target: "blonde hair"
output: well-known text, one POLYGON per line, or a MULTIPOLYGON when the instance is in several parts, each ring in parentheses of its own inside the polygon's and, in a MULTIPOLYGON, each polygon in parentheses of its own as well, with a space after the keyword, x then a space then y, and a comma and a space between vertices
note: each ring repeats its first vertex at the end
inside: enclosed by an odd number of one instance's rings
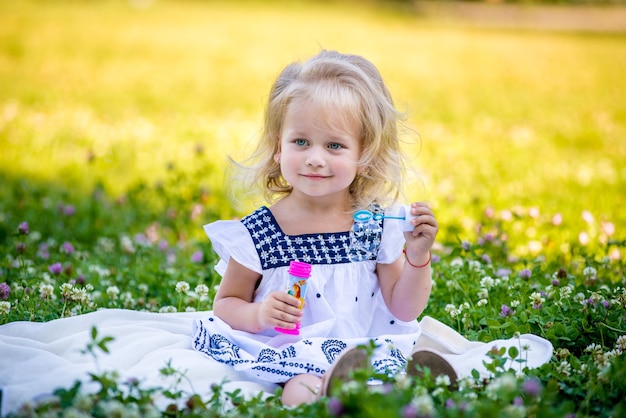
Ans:
POLYGON ((257 148, 251 156, 241 164, 234 162, 239 170, 236 176, 241 182, 244 193, 252 194, 256 190, 260 190, 266 201, 271 202, 290 193, 293 189, 282 177, 279 164, 273 159, 279 148, 280 137, 286 112, 290 103, 295 100, 311 100, 319 103, 337 106, 340 111, 345 111, 345 119, 357 121, 361 124, 361 153, 359 162, 360 170, 350 187, 350 193, 355 209, 367 208, 374 203, 385 205, 393 203, 400 197, 405 163, 400 148, 398 130, 401 115, 395 107, 390 94, 377 68, 369 61, 360 56, 343 54, 333 51, 324 50, 303 63, 295 62, 284 68, 272 86, 265 111, 264 126, 257 148))

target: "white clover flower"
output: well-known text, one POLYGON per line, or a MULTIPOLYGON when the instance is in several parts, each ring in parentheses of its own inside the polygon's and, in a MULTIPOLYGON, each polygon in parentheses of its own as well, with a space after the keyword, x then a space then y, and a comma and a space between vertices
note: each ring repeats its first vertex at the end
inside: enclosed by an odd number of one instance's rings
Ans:
POLYGON ((185 312, 196 312, 196 309, 193 307, 189 306, 185 308, 185 312))
POLYGON ((8 315, 11 309, 11 303, 7 301, 0 301, 0 315, 8 315))
POLYGON ((596 354, 600 352, 602 352, 602 348, 599 344, 595 343, 592 343, 586 347, 584 351, 592 354, 596 354))
POLYGON ((71 299, 82 304, 87 302, 89 300, 89 296, 85 288, 76 288, 76 287, 71 290, 71 299))
POLYGON ((429 416, 433 415, 434 411, 434 403, 430 395, 426 394, 425 395, 421 395, 415 398, 412 402, 415 407, 416 407, 417 411, 420 416, 429 416))
POLYGON ((618 350, 618 352, 622 353, 626 352, 626 335, 622 335, 618 337, 616 343, 616 350, 618 350))
POLYGON ((451 382, 449 376, 444 374, 440 375, 438 375, 435 381, 435 384, 438 386, 450 386, 451 382))
POLYGON ((488 304, 488 300, 486 299, 480 299, 477 303, 478 306, 484 306, 488 304))
POLYGON ((544 303, 545 302, 545 298, 538 292, 533 292, 529 297, 535 306, 536 305, 540 305, 544 303))
POLYGON ((55 295, 54 294, 54 288, 55 287, 50 284, 42 284, 39 289, 40 297, 42 299, 54 299, 55 295))
POLYGON ((482 266, 480 262, 476 260, 469 260, 468 262, 468 266, 471 271, 478 272, 482 270, 482 266))
POLYGON ((586 299, 584 294, 581 292, 579 292, 573 297, 574 301, 578 303, 583 304, 585 300, 586 299))
POLYGON ((164 306, 159 309, 159 313, 176 313, 177 311, 176 307, 172 306, 164 306))
POLYGON ((597 274, 597 270, 594 268, 590 266, 588 266, 583 269, 583 275, 587 278, 595 278, 597 274))
POLYGON ((487 289, 483 288, 481 288, 478 292, 477 294, 478 298, 484 299, 488 298, 489 294, 489 292, 487 289))
POLYGON ((570 363, 566 361, 562 361, 557 368, 557 372, 558 372, 568 377, 570 376, 571 372, 571 367, 570 363))
POLYGON ((103 251, 107 253, 113 252, 114 248, 115 245, 113 240, 109 238, 105 237, 99 237, 97 241, 97 244, 99 248, 103 251))
POLYGON ((116 286, 110 286, 106 289, 106 293, 110 299, 115 300, 119 294, 120 292, 119 288, 116 286))
POLYGON ((89 283, 85 285, 85 289, 89 292, 95 291, 94 290, 94 286, 90 283, 89 283))
POLYGON ((468 302, 464 302, 460 305, 459 306, 459 311, 467 310, 470 309, 470 304, 468 302))
POLYGON ((63 283, 62 285, 61 283, 60 289, 62 296, 66 299, 71 299, 72 292, 73 286, 71 283, 63 283))
POLYGON ((453 267, 462 267, 464 263, 462 259, 460 258, 456 258, 450 262, 450 266, 453 267))
POLYGON ((567 285, 565 286, 560 288, 560 297, 563 298, 567 298, 572 294, 574 287, 571 285, 567 285))
POLYGON ((202 297, 208 295, 209 289, 207 285, 202 283, 200 284, 198 284, 195 288, 195 292, 202 297))
POLYGON ((144 283, 142 283, 138 285, 138 288, 140 292, 145 294, 146 293, 148 292, 148 285, 144 283))
POLYGON ((123 251, 128 254, 132 254, 136 252, 133 242, 131 238, 125 235, 123 235, 120 239, 120 245, 123 251))
POLYGON ((510 306, 513 308, 515 308, 519 306, 520 305, 520 301, 518 300, 513 300, 510 302, 510 306))
POLYGON ((492 288, 495 284, 495 282, 493 278, 489 276, 486 276, 482 278, 480 282, 481 287, 488 289, 492 288))
POLYGON ((181 293, 186 294, 190 289, 190 284, 184 281, 180 281, 178 282, 177 283, 175 289, 177 293, 181 293))
POLYGON ((456 309, 455 305, 451 304, 447 304, 444 309, 448 314, 449 314, 456 309))

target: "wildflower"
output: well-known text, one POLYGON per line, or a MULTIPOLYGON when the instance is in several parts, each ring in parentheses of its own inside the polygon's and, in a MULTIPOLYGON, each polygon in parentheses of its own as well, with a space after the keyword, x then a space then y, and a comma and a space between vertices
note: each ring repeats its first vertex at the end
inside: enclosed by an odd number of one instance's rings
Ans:
POLYGON ((463 250, 468 251, 471 249, 471 243, 468 241, 463 240, 461 244, 463 250))
POLYGON ((195 292, 202 297, 208 295, 209 290, 208 285, 200 283, 202 284, 198 284, 195 289, 195 292))
POLYGON ((519 272, 519 277, 523 280, 524 280, 528 281, 530 278, 532 274, 532 272, 528 269, 524 269, 519 272))
POLYGON ((203 252, 199 250, 193 253, 191 257, 191 261, 194 263, 202 263, 203 259, 203 252))
POLYGON ((11 303, 7 301, 0 301, 0 315, 8 315, 8 314, 10 311, 11 307, 11 303))
POLYGON ((409 403, 402 408, 401 415, 402 418, 415 418, 419 417, 417 407, 411 403, 409 403))
POLYGON ((60 287, 61 293, 64 299, 67 300, 71 300, 72 291, 73 285, 70 283, 63 283, 60 287))
POLYGON ((175 289, 177 293, 182 293, 186 294, 189 291, 190 287, 189 283, 188 283, 184 281, 179 281, 176 285, 175 289))
POLYGON ((42 284, 39 289, 40 297, 40 298, 44 300, 47 299, 54 299, 54 288, 55 287, 50 284, 42 284))
POLYGON ((16 245, 16 252, 19 254, 24 254, 26 251, 26 247, 25 243, 21 242, 18 242, 16 245))
POLYGON ((591 224, 594 222, 594 217, 592 213, 586 210, 584 212, 583 210, 582 217, 583 219, 586 223, 591 224))
POLYGON ((613 223, 609 222, 604 222, 604 220, 601 224, 602 229, 604 233, 608 236, 612 236, 615 232, 615 226, 613 223))
POLYGON ((17 229, 19 235, 28 235, 29 233, 29 227, 27 223, 28 222, 23 222, 19 224, 17 229))
POLYGON ((545 298, 538 292, 533 292, 529 297, 533 303, 533 305, 532 305, 534 309, 540 309, 545 301, 545 298))
POLYGON ((529 378, 523 382, 522 387, 522 391, 526 394, 532 397, 536 397, 540 395, 542 390, 542 386, 540 381, 536 378, 529 378))
POLYGON ((74 206, 70 204, 66 205, 62 205, 61 210, 62 214, 69 217, 75 214, 76 210, 74 206))
POLYGON ((130 237, 129 237, 125 235, 120 238, 120 245, 123 251, 128 254, 132 254, 136 252, 136 250, 132 241, 130 237))
POLYGON ((75 250, 71 243, 66 241, 66 242, 63 243, 60 249, 61 252, 69 255, 73 254, 75 250))
POLYGON ((435 384, 438 386, 450 386, 451 383, 450 378, 448 375, 442 374, 440 375, 438 375, 435 381, 435 384))
POLYGON ((597 274, 597 270, 594 268, 590 266, 586 266, 583 271, 583 275, 588 279, 595 279, 597 274))
POLYGON ((487 254, 483 254, 481 258, 485 264, 490 264, 492 263, 491 259, 487 254))
POLYGON ((501 311, 500 315, 504 317, 509 317, 513 315, 515 311, 503 303, 501 306, 501 311))
POLYGON ((571 372, 571 365, 566 361, 562 361, 557 368, 557 372, 558 372, 568 377, 570 376, 571 372))
POLYGON ((89 296, 85 288, 79 288, 73 287, 71 293, 71 298, 72 300, 82 304, 86 303, 89 299, 89 296))
POLYGON ((482 278, 480 282, 481 287, 483 287, 487 289, 489 289, 493 287, 495 282, 493 278, 489 276, 486 276, 482 278))
POLYGON ((562 224, 563 219, 562 215, 559 213, 558 213, 553 216, 551 221, 554 226, 558 226, 562 224))
POLYGON ((331 416, 338 416, 342 415, 344 411, 344 407, 340 399, 336 398, 337 397, 333 397, 328 400, 327 406, 328 410, 328 411, 331 416))
POLYGON ((587 232, 583 231, 584 232, 580 232, 578 239, 579 239, 579 243, 584 246, 587 246, 585 245, 589 244, 590 240, 589 234, 587 232))
POLYGON ((626 335, 622 335, 618 337, 616 343, 616 350, 621 353, 622 353, 626 352, 626 335))
POLYGON ((120 292, 119 288, 116 286, 109 286, 106 290, 106 292, 110 299, 115 300, 119 294, 120 292))
POLYGON ((10 287, 6 282, 2 282, 1 284, 0 282, 0 299, 6 300, 7 299, 8 299, 10 292, 10 287))
POLYGON ((58 275, 62 273, 63 269, 62 264, 59 262, 53 264, 48 267, 49 272, 54 275, 58 275))
POLYGON ((170 306, 164 306, 159 309, 159 313, 176 313, 177 311, 176 307, 170 306))
POLYGON ((484 306, 488 304, 488 300, 486 299, 480 299, 477 303, 478 306, 484 306))
POLYGON ((412 402, 415 406, 419 415, 422 416, 429 416, 433 415, 434 411, 434 404, 432 398, 428 394, 424 394, 417 397, 412 402))

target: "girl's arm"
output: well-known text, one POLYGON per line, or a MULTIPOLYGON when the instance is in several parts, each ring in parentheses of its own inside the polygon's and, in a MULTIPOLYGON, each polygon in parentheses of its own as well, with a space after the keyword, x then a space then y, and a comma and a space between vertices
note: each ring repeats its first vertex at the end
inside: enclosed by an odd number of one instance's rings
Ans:
POLYGON ((261 275, 245 267, 231 257, 214 300, 213 308, 215 315, 230 325, 234 329, 255 333, 277 326, 282 328, 291 329, 295 328, 295 324, 301 321, 302 312, 299 308, 300 300, 282 291, 277 291, 270 294, 261 302, 253 302, 256 285, 261 275))
POLYGON ((433 213, 424 203, 413 203, 411 210, 414 215, 419 215, 413 221, 415 227, 412 232, 405 233, 406 243, 406 257, 400 257, 394 262, 390 264, 377 264, 377 272, 381 289, 386 305, 393 315, 404 321, 413 321, 424 311, 431 293, 432 285, 430 262, 430 251, 438 231, 438 226, 433 213))

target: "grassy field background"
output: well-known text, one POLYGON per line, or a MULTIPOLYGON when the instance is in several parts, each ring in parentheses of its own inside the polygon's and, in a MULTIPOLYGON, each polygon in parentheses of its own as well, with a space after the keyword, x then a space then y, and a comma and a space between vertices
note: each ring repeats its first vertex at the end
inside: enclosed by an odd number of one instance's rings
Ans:
MULTIPOLYGON (((471 28, 449 22, 444 25, 409 14, 357 3, 164 1, 0 1, 0 158, 4 219, 15 209, 15 191, 26 183, 52 189, 77 199, 88 199, 95 184, 101 182, 107 195, 118 199, 136 182, 158 183, 172 167, 191 172, 212 167, 200 182, 213 191, 223 189, 226 155, 243 158, 259 133, 265 97, 275 76, 289 61, 305 59, 323 48, 364 55, 380 68, 400 109, 408 112, 407 150, 420 174, 407 190, 409 200, 428 200, 437 211, 442 227, 442 239, 460 238, 489 207, 495 213, 551 219, 557 215, 554 229, 535 230, 530 221, 523 229, 508 232, 521 238, 518 253, 558 250, 590 227, 582 218, 586 210, 598 222, 611 223, 623 239, 626 222, 626 112, 626 34, 595 34, 471 28)), ((244 214, 246 208, 235 211, 225 199, 211 200, 216 216, 226 217, 244 214)), ((194 233, 201 234, 200 224, 213 219, 200 219, 194 233)))

